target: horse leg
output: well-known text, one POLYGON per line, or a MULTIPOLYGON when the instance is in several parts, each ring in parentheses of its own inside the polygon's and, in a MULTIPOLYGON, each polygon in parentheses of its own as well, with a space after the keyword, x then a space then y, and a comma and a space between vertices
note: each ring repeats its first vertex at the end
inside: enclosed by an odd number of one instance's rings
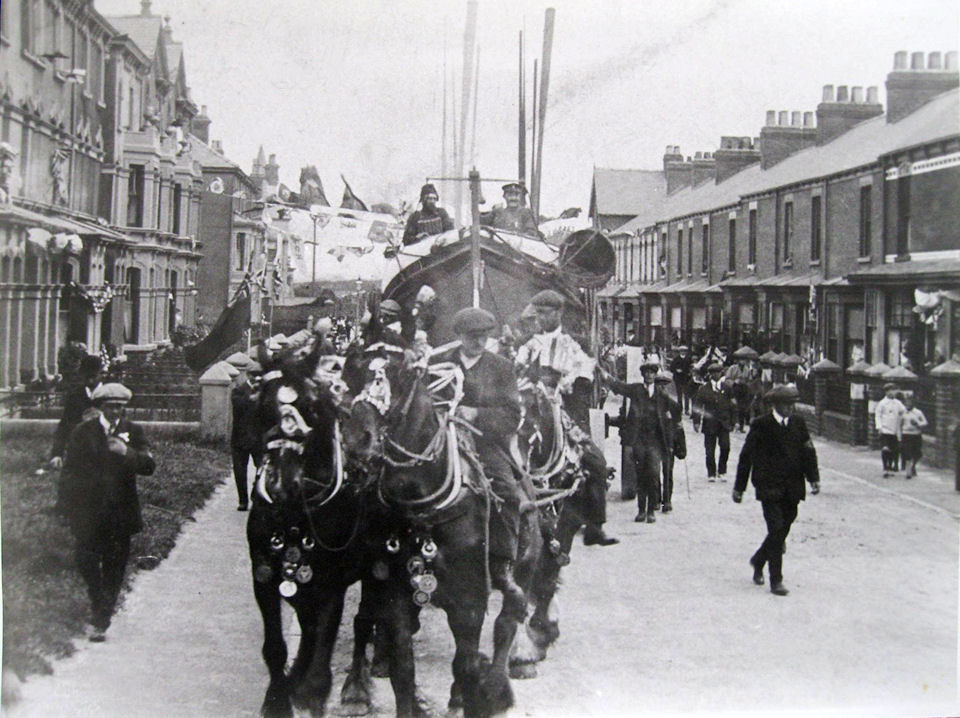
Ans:
POLYGON ((396 714, 399 718, 411 718, 415 713, 417 706, 415 676, 415 662, 413 646, 412 605, 406 585, 399 584, 387 599, 384 620, 378 623, 378 628, 382 630, 388 643, 389 675, 395 698, 396 714))
POLYGON ((381 678, 389 677, 390 669, 389 642, 387 632, 385 627, 377 623, 373 628, 373 657, 371 669, 371 676, 381 678))
POLYGON ((264 642, 262 648, 262 655, 269 671, 270 680, 261 709, 261 715, 265 718, 292 718, 293 714, 288 684, 284 671, 287 655, 287 647, 282 633, 281 614, 281 599, 275 584, 254 582, 254 592, 264 625, 264 642))
POLYGON ((448 624, 455 639, 456 649, 452 665, 454 681, 451 691, 450 708, 455 709, 462 706, 465 718, 486 718, 491 714, 484 706, 479 688, 481 668, 481 660, 479 652, 479 644, 484 614, 484 606, 475 602, 475 597, 461 596, 459 601, 454 600, 449 603, 447 610, 448 624))
POLYGON ((317 616, 316 607, 316 599, 309 590, 301 590, 293 602, 300 628, 300 639, 298 649, 292 665, 287 674, 288 684, 292 693, 296 694, 299 683, 304 677, 311 664, 317 640, 316 627, 317 616))
MULTIPOLYGON (((520 621, 525 621, 528 604, 533 597, 532 590, 537 568, 544 548, 544 543, 539 524, 539 516, 535 511, 521 516, 521 528, 517 563, 514 570, 514 580, 523 592, 524 598, 524 614, 520 621)), ((538 674, 535 664, 542 658, 525 630, 516 631, 509 658, 509 678, 534 678, 538 674)))
MULTIPOLYGON (((309 666, 297 686, 297 706, 308 710, 311 716, 323 716, 324 707, 332 687, 331 661, 343 610, 345 589, 339 586, 316 591, 313 608, 307 611, 307 623, 312 625, 312 630, 315 637, 315 644, 309 666)), ((304 626, 303 630, 305 634, 308 628, 304 626)))
POLYGON ((361 599, 357 614, 354 619, 354 644, 351 665, 341 691, 341 705, 345 707, 348 715, 366 715, 372 709, 370 665, 366 650, 373 634, 375 618, 371 585, 365 580, 362 584, 361 599))
POLYGON ((514 698, 507 674, 507 662, 512 644, 519 624, 524 622, 526 615, 526 597, 513 578, 513 562, 499 558, 491 558, 491 578, 493 588, 501 591, 503 597, 501 610, 494 622, 494 651, 490 667, 482 678, 481 689, 484 700, 494 713, 505 711, 513 705, 514 698))
MULTIPOLYGON (((536 608, 528 626, 528 631, 532 640, 545 654, 546 648, 559 638, 560 631, 555 614, 551 616, 550 607, 555 605, 555 594, 559 585, 560 565, 549 551, 543 551, 545 560, 540 562, 539 577, 535 585, 536 599, 536 608)), ((568 500, 561 511, 557 526, 557 538, 560 554, 569 556, 575 535, 584 522, 573 501, 568 500)))

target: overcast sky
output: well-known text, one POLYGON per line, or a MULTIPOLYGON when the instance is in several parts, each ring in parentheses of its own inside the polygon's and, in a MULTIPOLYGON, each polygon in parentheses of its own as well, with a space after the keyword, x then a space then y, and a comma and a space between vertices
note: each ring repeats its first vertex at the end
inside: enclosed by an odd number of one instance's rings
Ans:
MULTIPOLYGON (((587 208, 593 166, 658 169, 666 144, 679 144, 684 154, 716 150, 721 135, 757 136, 767 110, 815 110, 824 84, 877 85, 885 102, 884 82, 896 51, 956 50, 959 29, 957 0, 809 0, 777 3, 770 0, 596 1, 479 0, 480 76, 475 166, 488 178, 517 175, 517 33, 525 28, 529 85, 533 59, 541 54, 544 8, 557 8, 543 165, 542 211, 554 214, 571 205, 587 208)), ((209 106, 212 138, 222 139, 226 154, 248 171, 259 146, 278 156, 282 182, 297 189, 300 166, 316 164, 331 202, 340 200, 342 173, 365 202, 415 200, 423 179, 440 171, 443 59, 445 46, 451 74, 460 72, 466 1, 408 0, 153 0, 153 12, 171 17, 175 38, 185 43, 187 77, 195 103, 209 106)), ((95 0, 104 15, 139 13, 140 0, 95 0)), ((490 203, 500 198, 497 188, 486 191, 490 203)), ((452 206, 452 191, 440 203, 452 206)))

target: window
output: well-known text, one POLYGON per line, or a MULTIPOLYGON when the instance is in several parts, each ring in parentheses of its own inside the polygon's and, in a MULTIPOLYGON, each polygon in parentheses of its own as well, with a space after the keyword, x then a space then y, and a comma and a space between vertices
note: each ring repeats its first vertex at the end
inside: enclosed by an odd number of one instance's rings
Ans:
POLYGON ((180 233, 181 221, 180 217, 181 213, 182 195, 182 188, 180 184, 173 184, 172 211, 172 233, 179 235, 180 233))
POLYGON ((826 305, 826 325, 827 345, 826 350, 827 358, 834 362, 839 364, 842 360, 839 356, 840 324, 840 304, 835 302, 826 305))
POLYGON ((748 219, 748 265, 755 265, 757 260, 757 230, 758 221, 756 209, 750 209, 748 219))
POLYGON ((682 276, 683 272, 683 230, 678 228, 677 243, 677 272, 678 276, 682 276))
POLYGON ((97 43, 92 43, 91 48, 92 60, 91 62, 90 73, 92 77, 91 84, 91 93, 95 100, 100 103, 104 102, 105 63, 103 47, 97 43))
POLYGON ((864 186, 860 188, 860 212, 859 235, 859 257, 868 257, 871 252, 871 211, 872 199, 871 194, 872 190, 872 186, 864 186))
POLYGON ((784 203, 783 241, 783 255, 785 264, 792 262, 791 248, 793 233, 793 210, 794 206, 792 200, 784 203))
POLYGON ((131 165, 128 181, 128 189, 127 226, 134 227, 143 227, 145 168, 143 165, 131 165))
POLYGON ((21 7, 21 19, 22 41, 24 49, 36 56, 47 51, 43 49, 45 24, 44 17, 46 9, 44 0, 22 0, 21 7))
POLYGON ((156 183, 156 228, 161 231, 165 231, 163 220, 163 210, 162 205, 163 193, 164 193, 162 180, 158 176, 156 183))
POLYGON ((868 289, 865 293, 865 325, 864 348, 864 360, 873 364, 873 345, 875 340, 878 324, 878 317, 879 301, 878 290, 872 289, 868 289))
MULTIPOLYGON (((75 43, 72 61, 72 68, 88 70, 88 38, 78 27, 75 33, 75 43)), ((83 87, 85 93, 89 91, 89 86, 85 83, 83 87)), ((87 80, 88 83, 90 79, 88 75, 87 80)))
POLYGON ((911 201, 911 178, 909 174, 901 173, 897 180, 897 255, 904 256, 909 255, 910 241, 911 201))
POLYGON ((138 129, 135 125, 135 90, 132 84, 129 88, 128 104, 126 129, 130 130, 134 129, 138 129))
POLYGON ((736 236, 736 219, 730 219, 728 224, 729 228, 728 235, 728 272, 735 272, 736 260, 736 248, 735 244, 736 236))
POLYGON ((246 233, 237 233, 235 242, 236 246, 236 262, 235 269, 242 272, 245 268, 245 265, 246 233))
POLYGON ((693 260, 692 249, 693 230, 691 226, 688 232, 687 241, 687 272, 688 276, 692 275, 693 260))
POLYGON ((657 259, 658 265, 656 273, 656 277, 664 278, 667 273, 667 262, 666 255, 668 244, 667 232, 665 230, 661 236, 661 244, 659 248, 659 253, 657 259))
POLYGON ((702 227, 701 253, 702 251, 701 262, 701 274, 707 274, 709 265, 709 225, 705 224, 702 227))
POLYGON ((811 198, 811 226, 810 257, 811 261, 819 261, 821 256, 821 197, 818 195, 811 198))
POLYGON ((64 37, 64 23, 62 14, 55 7, 51 6, 49 10, 51 14, 51 32, 52 36, 48 52, 62 51, 65 54, 69 54, 69 51, 64 52, 65 48, 64 37))

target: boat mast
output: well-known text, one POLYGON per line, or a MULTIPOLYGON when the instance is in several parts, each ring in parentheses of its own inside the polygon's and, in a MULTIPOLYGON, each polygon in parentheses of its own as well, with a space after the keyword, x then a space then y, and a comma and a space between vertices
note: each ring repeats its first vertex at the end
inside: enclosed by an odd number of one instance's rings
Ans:
MULTIPOLYGON (((443 57, 443 73, 442 86, 443 90, 442 111, 442 128, 441 151, 441 177, 447 177, 449 171, 448 164, 447 143, 448 123, 447 110, 448 94, 447 45, 446 36, 444 36, 443 57)), ((444 190, 441 185, 441 192, 444 190)))
POLYGON ((541 84, 539 102, 539 119, 540 131, 537 141, 535 172, 531 199, 532 209, 535 217, 539 217, 540 209, 540 194, 542 174, 542 154, 548 93, 555 12, 555 8, 547 8, 545 13, 541 84))
POLYGON ((473 93, 473 110, 472 127, 471 150, 471 165, 476 166, 477 112, 479 88, 480 52, 480 47, 478 43, 476 51, 476 60, 473 93))
POLYGON ((480 174, 474 167, 469 174, 469 183, 471 203, 471 259, 472 281, 472 305, 475 309, 480 307, 481 266, 479 225, 480 227, 480 215, 479 208, 481 193, 480 174))
POLYGON ((519 90, 518 105, 518 177, 521 183, 525 184, 526 174, 526 142, 525 95, 524 57, 523 34, 522 29, 519 33, 518 83, 519 90))
POLYGON ((532 190, 535 179, 536 153, 536 140, 538 128, 536 111, 538 94, 538 60, 535 58, 533 68, 533 79, 532 112, 531 149, 531 169, 530 186, 532 190))
MULTIPOLYGON (((476 29, 478 6, 478 0, 468 0, 463 52, 463 78, 461 100, 461 111, 457 159, 455 168, 457 177, 463 177, 466 148, 466 134, 470 105, 470 97, 473 80, 474 51, 476 36, 476 29)), ((456 196, 456 224, 461 225, 462 203, 463 199, 462 184, 458 182, 456 196)))

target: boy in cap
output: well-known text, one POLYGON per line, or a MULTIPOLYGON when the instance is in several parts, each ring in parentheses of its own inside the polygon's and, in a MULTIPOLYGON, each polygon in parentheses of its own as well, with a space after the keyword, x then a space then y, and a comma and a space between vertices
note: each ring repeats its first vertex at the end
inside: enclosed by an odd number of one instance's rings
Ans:
POLYGON ((564 302, 563 296, 553 290, 543 290, 534 296, 530 302, 535 309, 540 332, 531 338, 517 353, 516 361, 518 368, 534 382, 541 382, 550 389, 557 390, 563 398, 564 411, 581 430, 582 438, 579 444, 582 453, 581 464, 585 477, 584 492, 589 509, 583 538, 585 544, 606 546, 618 543, 618 539, 606 535, 603 530, 606 517, 606 493, 607 465, 602 451, 589 438, 588 416, 581 410, 585 403, 580 397, 583 388, 578 391, 576 385, 590 387, 597 362, 586 354, 578 342, 562 330, 561 319, 564 302))
POLYGON ((523 205, 523 199, 527 191, 521 183, 511 182, 502 186, 503 196, 506 203, 506 207, 496 207, 490 214, 483 217, 483 223, 496 229, 502 229, 517 234, 532 236, 538 236, 537 222, 531 210, 523 205))
POLYGON ((884 387, 885 397, 878 402, 875 409, 875 425, 879 435, 883 468, 883 477, 888 478, 897 472, 898 467, 902 429, 902 419, 906 410, 904 406, 896 396, 897 386, 892 383, 887 383, 884 387))
POLYGON ((92 398, 99 411, 81 423, 72 433, 67 446, 63 472, 61 503, 65 507, 71 530, 76 540, 76 560, 78 569, 87 585, 92 607, 92 642, 103 641, 119 595, 130 547, 130 536, 141 531, 142 523, 135 476, 153 474, 155 463, 141 427, 123 417, 124 408, 132 396, 130 390, 118 383, 100 384, 94 391, 92 398))
POLYGON ((784 544, 792 524, 796 517, 799 502, 805 498, 805 478, 811 485, 811 493, 816 495, 821 488, 816 451, 802 417, 794 415, 793 410, 799 395, 794 385, 777 386, 766 394, 766 399, 772 406, 772 411, 755 420, 751 425, 740 454, 732 497, 734 503, 740 503, 750 479, 755 487, 757 500, 761 502, 768 533, 762 544, 750 559, 755 584, 764 585, 763 567, 769 563, 770 589, 775 596, 787 596, 788 590, 783 586, 782 564, 784 544))
POLYGON ((441 234, 446 231, 454 229, 454 223, 444 209, 438 206, 438 194, 434 185, 426 182, 421 189, 420 196, 421 209, 413 212, 408 219, 402 241, 403 245, 410 245, 421 241, 430 236, 441 234))
POLYGON ((694 430, 701 430, 704 437, 706 467, 709 481, 714 482, 718 474, 721 481, 725 481, 730 447, 730 434, 735 422, 735 406, 724 384, 723 375, 723 365, 715 361, 707 367, 709 381, 700 387, 694 399, 692 418, 694 430), (719 462, 717 461, 716 450, 719 443, 719 462))

